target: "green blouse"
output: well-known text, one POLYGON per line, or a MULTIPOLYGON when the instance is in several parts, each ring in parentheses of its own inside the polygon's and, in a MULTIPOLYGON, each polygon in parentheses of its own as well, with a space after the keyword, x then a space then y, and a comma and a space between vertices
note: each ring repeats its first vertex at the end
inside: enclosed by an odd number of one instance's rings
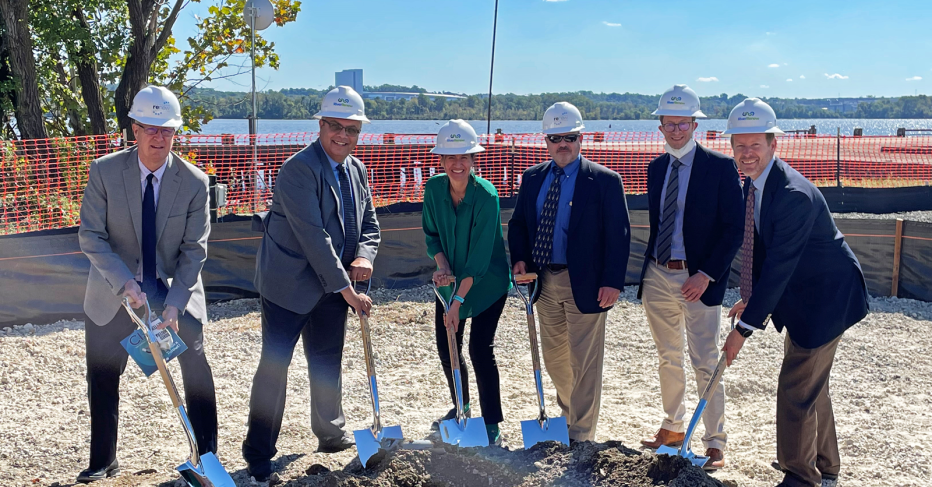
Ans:
MULTIPOLYGON (((425 186, 422 216, 422 226, 425 233, 428 255, 432 260, 437 253, 443 252, 450 264, 458 283, 470 276, 474 281, 460 308, 460 319, 470 318, 485 310, 511 289, 511 274, 506 255, 500 216, 500 205, 496 188, 486 180, 471 173, 463 201, 455 208, 449 190, 449 180, 447 174, 440 174, 429 179, 425 186)), ((440 289, 441 294, 449 301, 452 287, 446 286, 440 289)))

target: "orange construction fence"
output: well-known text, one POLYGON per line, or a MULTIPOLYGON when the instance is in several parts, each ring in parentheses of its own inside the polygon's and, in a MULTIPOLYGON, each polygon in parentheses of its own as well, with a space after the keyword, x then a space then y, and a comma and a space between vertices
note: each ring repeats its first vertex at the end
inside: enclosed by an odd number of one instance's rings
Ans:
MULTIPOLYGON (((79 210, 90 161, 124 147, 119 135, 0 142, 0 235, 68 227, 79 224, 79 210)), ((929 185, 932 180, 932 136, 901 137, 883 136, 856 137, 798 134, 778 138, 778 155, 817 185, 884 188, 929 185)), ((228 185, 227 206, 219 214, 249 214, 266 209, 270 202, 278 168, 287 158, 317 139, 317 133, 238 135, 176 135, 174 152, 216 177, 218 183, 228 185)), ((420 201, 425 180, 442 170, 437 157, 429 153, 435 142, 435 135, 383 134, 361 134, 354 155, 366 164, 376 206, 420 201)), ((663 151, 663 138, 660 133, 598 132, 584 134, 582 153, 586 157, 622 174, 628 193, 645 193, 647 163, 663 151)), ((494 134, 479 137, 488 151, 478 154, 477 173, 494 183, 502 197, 516 194, 521 174, 526 168, 549 158, 542 134, 494 134)), ((731 155, 729 140, 714 132, 696 132, 695 137, 701 145, 731 155)))

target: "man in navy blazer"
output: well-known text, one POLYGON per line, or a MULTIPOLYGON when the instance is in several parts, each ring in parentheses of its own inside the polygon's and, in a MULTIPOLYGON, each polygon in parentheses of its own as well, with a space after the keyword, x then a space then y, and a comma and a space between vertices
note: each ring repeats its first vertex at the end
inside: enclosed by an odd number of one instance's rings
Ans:
POLYGON ((536 304, 541 327, 541 344, 546 368, 556 388, 558 403, 567 419, 570 442, 592 440, 595 436, 601 397, 606 312, 612 307, 624 285, 630 245, 630 229, 622 179, 620 175, 580 156, 583 122, 578 109, 569 103, 559 101, 544 112, 543 131, 552 160, 531 167, 524 173, 514 213, 509 223, 508 241, 515 276, 538 271, 541 292, 536 304))
MULTIPOLYGON (((740 181, 734 159, 696 144, 693 138, 697 117, 706 117, 700 110, 699 96, 685 85, 676 85, 664 93, 654 114, 660 116, 660 129, 665 138, 665 152, 648 165, 648 189, 650 234, 641 275, 639 292, 658 353, 661 396, 665 417, 657 433, 641 441, 646 447, 677 446, 684 441, 686 374, 684 359, 686 343, 699 392, 703 391, 719 361, 722 304, 733 260, 741 244, 743 229, 742 199, 740 181)), ((718 387, 703 414, 705 433, 702 439, 708 459, 705 469, 718 469, 724 467, 724 452, 727 436, 724 430, 725 410, 724 387, 718 387)))
POLYGON ((868 309, 867 289, 859 263, 836 226, 822 194, 810 181, 774 155, 777 147, 775 136, 781 134, 773 110, 764 102, 751 97, 732 111, 725 134, 731 134, 731 143, 740 169, 747 177, 744 192, 746 200, 745 238, 742 247, 742 298, 728 314, 741 319, 727 339, 724 349, 730 366, 750 333, 766 326, 767 318, 771 317, 778 331, 787 330, 784 359, 778 381, 777 400, 777 458, 785 477, 780 486, 820 486, 823 481, 836 479, 841 467, 828 381, 836 350, 843 333, 866 316, 868 309))

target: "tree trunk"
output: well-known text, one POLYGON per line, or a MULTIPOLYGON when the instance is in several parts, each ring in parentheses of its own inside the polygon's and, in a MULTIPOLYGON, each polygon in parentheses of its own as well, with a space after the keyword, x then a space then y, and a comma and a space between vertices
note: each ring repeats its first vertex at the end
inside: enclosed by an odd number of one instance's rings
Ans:
MULTIPOLYGON (((81 42, 76 52, 71 53, 72 61, 77 68, 83 99, 87 108, 91 126, 91 130, 94 135, 107 135, 107 125, 103 102, 100 89, 98 68, 96 58, 96 47, 93 42, 81 42)), ((90 26, 82 9, 76 8, 73 15, 80 25, 90 33, 90 26)))
MULTIPOLYGON (((67 103, 66 110, 66 114, 73 135, 78 136, 84 136, 86 133, 83 114, 71 103, 67 103)), ((67 89, 73 90, 72 84, 69 80, 61 59, 57 52, 52 57, 56 60, 55 71, 58 76, 60 84, 67 89)))
POLYGON ((0 14, 3 18, 8 39, 8 46, 10 57, 10 67, 14 77, 14 84, 17 95, 17 103, 15 110, 17 125, 21 138, 28 139, 43 139, 48 138, 44 123, 42 109, 39 98, 35 61, 28 21, 28 0, 0 0, 0 14))

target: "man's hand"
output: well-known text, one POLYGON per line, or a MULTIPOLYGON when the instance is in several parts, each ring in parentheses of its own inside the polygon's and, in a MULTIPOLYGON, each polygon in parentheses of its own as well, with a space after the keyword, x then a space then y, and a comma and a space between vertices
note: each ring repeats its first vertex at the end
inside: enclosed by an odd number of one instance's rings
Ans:
POLYGON ((367 316, 371 316, 371 298, 364 294, 356 293, 352 286, 349 286, 341 291, 341 293, 348 304, 352 307, 358 315, 362 313, 367 316))
POLYGON ((349 279, 352 281, 363 281, 367 280, 371 277, 373 269, 372 263, 367 259, 362 257, 358 257, 350 264, 349 275, 349 279))
POLYGON ((705 275, 699 272, 689 277, 685 282, 681 289, 682 294, 687 302, 694 302, 698 301, 709 285, 710 279, 705 275))
POLYGON ((179 324, 178 319, 179 311, 177 307, 169 305, 164 308, 162 315, 162 323, 156 327, 159 330, 169 327, 177 333, 179 332, 179 324))
POLYGON ((124 297, 128 297, 130 301, 130 306, 134 309, 144 306, 146 302, 146 294, 141 291, 141 289, 135 279, 129 279, 124 286, 124 290, 121 296, 124 297))
POLYGON ((459 321, 459 311, 462 304, 458 301, 454 300, 451 306, 449 311, 444 315, 445 322, 445 326, 448 330, 451 329, 455 332, 454 333, 458 332, 459 321))
POLYGON ((728 314, 727 317, 731 318, 734 317, 736 321, 741 319, 741 316, 746 307, 746 303, 741 300, 739 300, 731 309, 728 314))
POLYGON ((598 297, 599 303, 601 308, 606 308, 613 305, 617 300, 621 290, 615 288, 609 287, 601 287, 598 293, 598 297))
POLYGON ((452 275, 452 270, 447 268, 441 268, 434 272, 432 276, 432 280, 437 287, 441 287, 450 285, 451 283, 455 281, 455 276, 452 275))
MULTIPOLYGON (((513 267, 512 274, 516 276, 527 274, 527 267, 525 261, 520 261, 515 263, 513 267)), ((533 280, 516 280, 519 284, 523 284, 528 282, 532 282, 533 280)))
POLYGON ((727 337, 725 344, 722 350, 726 356, 726 364, 730 367, 732 363, 736 358, 742 347, 746 339, 736 330, 732 330, 727 337))

